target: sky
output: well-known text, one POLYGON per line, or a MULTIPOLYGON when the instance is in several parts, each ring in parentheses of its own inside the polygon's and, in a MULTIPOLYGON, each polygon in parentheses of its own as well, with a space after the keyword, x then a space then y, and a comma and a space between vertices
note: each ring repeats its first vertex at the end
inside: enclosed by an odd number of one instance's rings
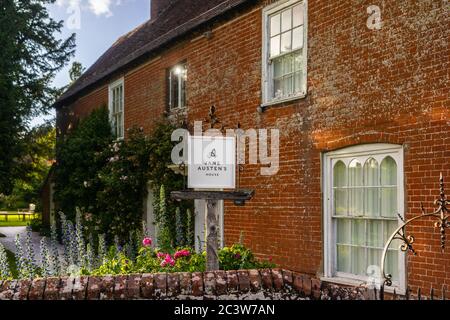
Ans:
MULTIPOLYGON (((132 30, 149 19, 150 15, 150 0, 58 0, 53 4, 48 6, 48 10, 52 18, 58 21, 62 19, 65 23, 61 34, 56 37, 61 38, 66 38, 76 32, 76 52, 75 56, 67 66, 58 73, 54 81, 54 86, 61 87, 66 85, 70 82, 68 72, 73 61, 81 62, 86 69, 90 66, 121 36, 132 30)), ((30 125, 35 126, 43 123, 46 119, 50 119, 54 117, 54 112, 50 116, 35 118, 30 125)))

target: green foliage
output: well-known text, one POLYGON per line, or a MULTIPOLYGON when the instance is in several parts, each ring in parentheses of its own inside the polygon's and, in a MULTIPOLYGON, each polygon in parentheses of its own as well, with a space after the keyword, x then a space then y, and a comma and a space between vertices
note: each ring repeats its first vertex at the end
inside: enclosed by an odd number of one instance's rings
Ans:
POLYGON ((186 245, 189 247, 193 247, 195 242, 194 223, 194 215, 192 210, 188 209, 186 211, 186 245))
POLYGON ((174 172, 169 166, 173 164, 171 157, 173 147, 179 142, 172 142, 171 137, 174 130, 177 129, 177 126, 168 122, 160 122, 155 128, 152 134, 149 138, 149 142, 151 147, 149 174, 149 181, 151 181, 151 187, 154 195, 160 195, 161 186, 164 186, 165 194, 165 210, 164 217, 161 217, 160 210, 161 199, 155 196, 154 211, 158 222, 164 218, 167 228, 165 237, 175 240, 177 233, 177 226, 181 223, 182 227, 187 225, 187 216, 182 214, 180 220, 177 225, 176 216, 176 211, 178 207, 180 212, 185 213, 188 209, 193 210, 193 201, 185 201, 177 202, 169 197, 170 192, 185 189, 185 182, 183 176, 174 172))
POLYGON ((40 190, 50 170, 53 160, 55 156, 54 152, 56 139, 56 130, 50 123, 34 128, 29 132, 22 136, 20 142, 22 146, 22 157, 16 160, 16 169, 13 187, 11 194, 0 196, 0 207, 11 209, 28 208, 31 202, 37 205, 36 209, 40 211, 40 190))
MULTIPOLYGON (((92 272, 96 275, 116 275, 138 273, 178 272, 204 272, 206 264, 206 252, 199 254, 191 252, 189 248, 180 248, 178 251, 172 250, 168 252, 153 249, 149 247, 141 247, 135 260, 129 258, 122 252, 117 253, 116 249, 112 247, 105 263, 97 269, 92 272)), ((219 252, 220 270, 258 269, 261 268, 272 268, 276 266, 272 263, 267 261, 261 261, 254 257, 253 253, 248 249, 240 244, 236 244, 231 247, 222 248, 219 252)))
POLYGON ((63 21, 56 22, 49 16, 47 5, 55 0, 18 1, 5 0, 0 2, 0 42, 2 46, 0 54, 0 155, 0 193, 8 195, 12 191, 21 159, 26 149, 22 142, 23 135, 27 132, 30 119, 37 115, 48 111, 56 97, 61 92, 52 86, 52 82, 55 76, 66 64, 74 54, 75 40, 75 34, 62 41, 56 34, 60 33, 64 25, 63 21))
POLYGON ((76 61, 74 62, 73 62, 71 67, 69 71, 69 75, 71 82, 72 83, 73 83, 82 75, 85 70, 85 69, 81 63, 76 61))
POLYGON ((251 251, 241 244, 236 244, 230 247, 225 247, 219 251, 219 256, 220 268, 223 270, 232 270, 260 268, 268 268, 273 267, 272 263, 268 261, 266 262, 257 260, 251 251))
POLYGON ((54 180, 55 184, 55 199, 60 209, 67 215, 68 219, 73 221, 75 217, 75 210, 77 206, 86 212, 98 212, 102 210, 97 201, 97 194, 103 190, 102 182, 98 175, 100 171, 107 164, 107 156, 104 152, 111 144, 113 139, 107 107, 103 107, 95 110, 87 117, 79 123, 78 127, 70 135, 66 135, 57 141, 57 163, 54 180))
POLYGON ((104 264, 103 264, 97 269, 92 272, 92 275, 96 275, 98 276, 105 275, 109 275, 128 274, 132 273, 134 268, 133 266, 133 262, 128 258, 126 256, 123 252, 116 252, 114 248, 110 252, 104 264))
POLYGON ((119 242, 124 245, 129 239, 130 233, 141 229, 141 223, 144 212, 143 201, 147 193, 147 185, 149 177, 149 155, 151 152, 151 148, 148 137, 139 129, 134 128, 128 131, 128 139, 125 141, 119 141, 114 143, 108 148, 103 151, 102 158, 109 159, 99 172, 98 176, 102 187, 97 193, 97 204, 99 209, 96 213, 101 222, 101 232, 106 233, 109 237, 109 241, 115 236, 119 237, 119 242))
POLYGON ((165 188, 163 184, 160 189, 159 204, 156 217, 157 222, 158 226, 158 244, 163 250, 167 250, 173 247, 173 239, 170 228, 170 216, 166 208, 166 197, 165 188))
MULTIPOLYGON (((119 244, 124 245, 129 242, 130 233, 140 230, 144 213, 143 201, 147 195, 147 186, 149 180, 154 194, 159 194, 154 203, 158 226, 162 229, 159 233, 161 247, 165 249, 178 245, 184 245, 184 235, 187 216, 181 213, 176 220, 176 211, 179 206, 182 213, 193 206, 192 202, 177 203, 168 197, 171 191, 183 189, 183 177, 174 173, 168 166, 171 162, 172 143, 171 136, 174 126, 163 123, 159 124, 151 136, 146 136, 141 129, 133 128, 127 131, 127 140, 113 141, 106 107, 95 111, 81 122, 71 134, 58 141, 57 148, 58 161, 55 173, 55 199, 60 209, 66 214, 68 219, 73 221, 75 216, 75 207, 80 207, 84 217, 85 232, 92 235, 107 234, 106 242, 111 244, 116 237, 119 244), (179 240, 176 244, 177 232, 179 240)), ((129 245, 129 251, 134 248, 129 245)))

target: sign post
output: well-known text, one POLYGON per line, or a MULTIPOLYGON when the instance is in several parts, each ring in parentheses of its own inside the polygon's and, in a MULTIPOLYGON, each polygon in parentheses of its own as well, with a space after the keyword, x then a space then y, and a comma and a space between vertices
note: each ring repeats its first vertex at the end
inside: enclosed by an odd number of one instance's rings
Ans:
POLYGON ((218 211, 217 213, 218 207, 218 200, 206 200, 207 210, 207 246, 206 253, 207 251, 206 264, 206 271, 219 270, 218 249, 217 219, 218 211))
POLYGON ((207 227, 207 243, 206 250, 207 254, 206 271, 219 270, 218 248, 218 218, 219 200, 232 200, 242 205, 253 197, 254 190, 235 190, 236 162, 236 139, 233 137, 212 137, 196 136, 189 138, 188 145, 188 186, 188 190, 171 192, 171 198, 178 200, 193 200, 197 199, 206 201, 207 209, 206 223, 207 227), (234 189, 234 191, 223 191, 223 189, 234 189))

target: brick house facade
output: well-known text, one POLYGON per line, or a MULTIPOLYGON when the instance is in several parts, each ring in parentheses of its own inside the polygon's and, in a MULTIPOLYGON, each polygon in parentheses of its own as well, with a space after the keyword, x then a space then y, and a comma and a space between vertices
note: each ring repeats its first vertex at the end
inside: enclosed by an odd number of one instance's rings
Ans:
MULTIPOLYGON (((111 85, 120 79, 123 91, 123 123, 125 129, 137 125, 150 134, 156 121, 167 114, 168 97, 167 73, 172 67, 184 63, 187 71, 185 110, 188 122, 206 119, 211 105, 215 105, 220 121, 228 127, 280 129, 279 172, 272 176, 261 176, 260 165, 245 165, 240 178, 240 187, 255 189, 255 197, 243 207, 235 207, 232 202, 224 204, 224 244, 236 243, 243 232, 245 243, 261 258, 273 257, 273 261, 283 267, 344 284, 360 283, 358 275, 365 262, 358 262, 357 253, 378 257, 370 238, 375 231, 387 233, 386 228, 397 217, 374 220, 364 214, 358 222, 364 223, 362 232, 354 217, 340 217, 334 208, 338 192, 345 192, 345 206, 366 212, 384 208, 383 194, 394 197, 395 209, 407 218, 419 215, 422 201, 429 212, 439 193, 439 173, 450 181, 449 44, 448 3, 439 0, 413 1, 250 1, 225 0, 203 1, 171 1, 155 10, 161 3, 154 0, 153 19, 116 42, 56 103, 58 129, 62 135, 76 119, 84 117, 94 108, 111 103, 111 85), (306 91, 284 99, 266 99, 265 76, 268 37, 267 20, 279 11, 299 4, 304 5, 303 28, 304 33, 301 70, 306 91), (360 203, 358 190, 348 179, 377 175, 377 197, 381 203, 370 201, 367 185, 358 186, 365 190, 360 203), (367 9, 376 4, 381 12, 381 28, 371 28, 368 23, 374 13, 367 9), (395 170, 394 182, 383 184, 383 173, 395 170), (339 163, 346 177, 342 185, 336 184, 339 174, 335 169, 339 163), (386 159, 396 161, 389 168, 386 159), (393 184, 397 193, 388 193, 393 184), (370 159, 372 167, 364 167, 370 159)), ((431 220, 416 223, 408 229, 416 238, 417 256, 408 255, 403 263, 401 254, 396 259, 399 287, 441 288, 442 284, 450 285, 450 252, 441 253, 439 233, 431 220)))

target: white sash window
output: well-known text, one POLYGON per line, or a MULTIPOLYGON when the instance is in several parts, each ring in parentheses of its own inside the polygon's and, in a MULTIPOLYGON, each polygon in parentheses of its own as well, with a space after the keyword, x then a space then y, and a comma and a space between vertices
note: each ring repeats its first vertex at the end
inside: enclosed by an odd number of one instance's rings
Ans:
MULTIPOLYGON (((380 144, 351 147, 326 154, 324 170, 325 201, 324 205, 325 211, 324 224, 325 252, 325 273, 327 277, 368 281, 370 276, 378 276, 372 273, 379 271, 381 256, 385 243, 401 222, 399 215, 403 218, 403 151, 400 146, 380 144)), ((394 242, 389 249, 385 266, 387 273, 392 274, 394 284, 401 289, 404 288, 404 254, 399 251, 399 242, 394 242)))
POLYGON ((263 26, 264 33, 263 46, 263 104, 271 104, 302 97, 306 95, 306 65, 307 57, 306 52, 307 34, 306 30, 307 20, 307 10, 306 1, 291 0, 287 1, 280 1, 264 9, 263 26))
POLYGON ((113 133, 117 139, 124 139, 124 83, 123 79, 121 79, 109 85, 109 108, 110 116, 113 132, 113 133))

